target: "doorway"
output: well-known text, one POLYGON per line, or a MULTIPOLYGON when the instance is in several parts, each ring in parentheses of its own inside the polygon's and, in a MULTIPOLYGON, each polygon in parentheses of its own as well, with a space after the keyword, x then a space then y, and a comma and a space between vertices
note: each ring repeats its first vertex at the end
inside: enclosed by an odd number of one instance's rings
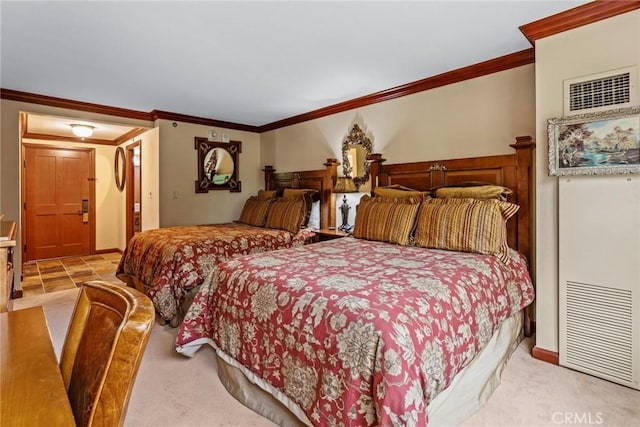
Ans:
POLYGON ((126 175, 128 179, 126 186, 126 238, 127 244, 135 233, 142 231, 142 210, 141 169, 142 149, 140 139, 127 147, 126 164, 126 175))
POLYGON ((23 261, 27 261, 72 256, 95 254, 95 176, 95 150, 91 148, 65 148, 36 144, 23 144, 23 192, 22 196, 23 224, 23 261))

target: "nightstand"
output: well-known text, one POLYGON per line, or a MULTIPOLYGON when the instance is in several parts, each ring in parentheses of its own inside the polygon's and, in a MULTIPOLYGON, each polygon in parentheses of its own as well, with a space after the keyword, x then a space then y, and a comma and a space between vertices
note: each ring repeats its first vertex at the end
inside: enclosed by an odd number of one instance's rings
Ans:
POLYGON ((321 229, 315 232, 316 234, 313 240, 314 243, 319 242, 336 239, 344 237, 350 236, 350 234, 336 229, 328 229, 324 228, 326 229, 321 229))

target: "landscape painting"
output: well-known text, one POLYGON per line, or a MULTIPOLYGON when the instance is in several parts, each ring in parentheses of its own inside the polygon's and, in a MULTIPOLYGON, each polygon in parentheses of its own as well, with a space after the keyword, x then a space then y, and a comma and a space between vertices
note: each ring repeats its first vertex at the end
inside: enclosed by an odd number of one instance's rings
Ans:
POLYGON ((553 176, 574 175, 587 175, 640 173, 640 106, 594 113, 570 116, 548 120, 549 152, 549 175, 553 176))

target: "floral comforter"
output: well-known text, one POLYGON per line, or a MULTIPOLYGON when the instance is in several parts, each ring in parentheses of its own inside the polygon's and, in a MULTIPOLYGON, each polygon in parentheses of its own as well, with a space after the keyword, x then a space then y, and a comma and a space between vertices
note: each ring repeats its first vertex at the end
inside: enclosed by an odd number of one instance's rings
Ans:
POLYGON ((115 274, 122 280, 128 282, 126 275, 134 277, 145 285, 145 292, 152 300, 159 315, 164 319, 170 321, 176 316, 189 291, 195 287, 211 280, 213 269, 217 264, 234 256, 250 254, 303 245, 305 241, 313 236, 313 232, 305 229, 296 234, 288 231, 251 226, 236 222, 220 224, 170 227, 151 230, 136 234, 128 243, 115 274))
POLYGON ((534 301, 534 292, 525 260, 513 250, 506 264, 492 256, 394 245, 351 238, 344 238, 292 249, 235 258, 219 265, 210 281, 201 287, 179 330, 176 349, 189 357, 203 344, 211 344, 224 360, 233 360, 248 378, 276 396, 294 412, 307 417, 307 423, 328 425, 427 425, 427 404, 450 384, 455 375, 467 365, 489 340, 501 322, 534 301))

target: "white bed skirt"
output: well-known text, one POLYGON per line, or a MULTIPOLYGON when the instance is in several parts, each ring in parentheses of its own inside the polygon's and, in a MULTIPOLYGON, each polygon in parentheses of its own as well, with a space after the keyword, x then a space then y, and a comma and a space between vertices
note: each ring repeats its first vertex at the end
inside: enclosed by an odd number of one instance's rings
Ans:
POLYGON ((457 426, 477 412, 488 400, 500 383, 501 374, 508 360, 523 339, 523 310, 504 321, 486 346, 474 359, 471 363, 458 373, 450 385, 435 398, 428 406, 429 422, 429 427, 452 426, 457 426))
MULTIPOLYGON (((477 355, 475 359, 456 376, 450 386, 439 394, 428 406, 429 427, 457 426, 470 417, 483 406, 500 383, 501 374, 510 356, 522 340, 523 312, 522 310, 502 323, 485 348, 477 355)), ((232 396, 251 409, 281 426, 302 426, 311 424, 300 408, 283 394, 272 389, 260 379, 237 364, 227 355, 217 349, 218 375, 222 383, 232 396), (275 399, 275 395, 283 401, 275 399)))

